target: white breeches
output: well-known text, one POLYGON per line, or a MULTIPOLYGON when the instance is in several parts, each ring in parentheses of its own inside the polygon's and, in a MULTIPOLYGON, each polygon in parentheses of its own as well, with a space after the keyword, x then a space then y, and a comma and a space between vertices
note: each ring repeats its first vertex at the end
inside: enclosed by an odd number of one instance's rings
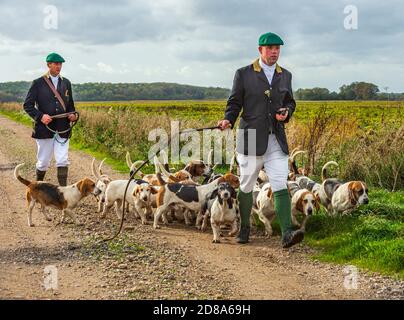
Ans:
POLYGON ((240 190, 243 192, 248 193, 252 191, 257 180, 260 170, 264 168, 265 171, 268 176, 271 187, 273 192, 279 191, 287 188, 288 166, 288 155, 283 152, 274 134, 270 134, 269 136, 267 149, 264 155, 260 156, 253 156, 237 153, 237 160, 240 166, 240 190))
MULTIPOLYGON (((56 163, 56 167, 65 167, 69 165, 68 155, 69 141, 68 139, 63 145, 54 139, 35 139, 37 144, 37 160, 36 167, 38 170, 45 171, 49 168, 52 157, 54 155, 56 163)), ((64 141, 65 139, 59 137, 59 134, 56 138, 60 141, 64 141)))

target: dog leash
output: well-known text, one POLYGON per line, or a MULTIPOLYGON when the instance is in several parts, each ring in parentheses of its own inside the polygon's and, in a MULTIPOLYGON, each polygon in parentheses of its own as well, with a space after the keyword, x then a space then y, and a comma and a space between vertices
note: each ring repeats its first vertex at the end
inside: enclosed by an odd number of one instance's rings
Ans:
POLYGON ((54 139, 63 146, 71 137, 73 127, 76 125, 79 119, 79 113, 76 111, 72 111, 74 112, 70 112, 49 116, 53 119, 56 119, 67 118, 69 115, 74 114, 76 115, 76 120, 69 123, 69 128, 65 130, 59 131, 51 129, 48 125, 45 125, 48 130, 54 134, 53 139, 54 139), (57 136, 66 133, 69 132, 69 134, 67 138, 62 142, 57 139, 57 136))
MULTIPOLYGON (((148 163, 162 150, 166 149, 169 145, 172 139, 171 135, 167 142, 167 146, 155 152, 152 157, 148 158, 135 170, 134 170, 132 174, 131 174, 126 186, 123 199, 122 212, 121 220, 119 229, 117 231, 112 237, 101 240, 104 242, 110 241, 114 239, 121 233, 123 225, 126 208, 125 209, 127 191, 130 183, 139 170, 148 163)), ((205 130, 209 130, 218 129, 221 127, 217 126, 213 126, 211 127, 200 128, 194 129, 189 129, 182 131, 181 131, 176 135, 178 135, 189 132, 197 132, 205 130)))

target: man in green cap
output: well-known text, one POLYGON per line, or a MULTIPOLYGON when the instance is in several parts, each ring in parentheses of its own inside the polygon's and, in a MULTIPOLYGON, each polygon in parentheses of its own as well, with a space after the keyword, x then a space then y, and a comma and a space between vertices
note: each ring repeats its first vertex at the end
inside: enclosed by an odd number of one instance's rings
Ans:
POLYGON ((227 128, 233 128, 240 112, 242 111, 237 137, 236 149, 238 162, 240 166, 240 187, 238 195, 241 217, 241 226, 238 238, 238 243, 247 243, 249 239, 250 227, 249 219, 253 203, 253 196, 252 192, 260 171, 263 167, 268 176, 274 198, 275 211, 281 226, 283 247, 287 248, 303 240, 304 234, 302 230, 293 231, 291 220, 291 207, 290 198, 287 187, 288 165, 288 146, 285 131, 285 125, 291 117, 296 107, 291 85, 291 73, 277 64, 280 52, 280 46, 284 44, 281 38, 273 33, 266 33, 261 36, 258 41, 260 57, 251 64, 236 71, 231 92, 227 102, 224 120, 219 121, 218 125, 223 130, 227 128))
POLYGON ((29 90, 24 103, 24 109, 35 122, 35 124, 32 136, 36 140, 37 146, 36 180, 43 181, 47 170, 49 168, 52 157, 54 154, 57 170, 57 175, 58 181, 61 186, 67 186, 67 181, 69 160, 68 159, 68 152, 70 133, 70 123, 77 120, 77 114, 69 114, 68 117, 58 118, 51 118, 56 115, 73 112, 75 111, 71 85, 70 81, 59 74, 65 61, 58 53, 50 53, 46 59, 48 69, 47 73, 38 79, 34 80, 29 90))

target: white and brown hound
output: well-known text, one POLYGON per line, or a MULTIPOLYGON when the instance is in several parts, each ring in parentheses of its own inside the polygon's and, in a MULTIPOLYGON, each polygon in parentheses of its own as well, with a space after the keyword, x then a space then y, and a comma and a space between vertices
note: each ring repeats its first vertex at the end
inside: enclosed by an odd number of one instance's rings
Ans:
POLYGON ((157 190, 155 186, 153 186, 146 182, 140 183, 135 184, 132 194, 135 211, 135 215, 139 215, 141 219, 141 224, 147 224, 147 216, 152 214, 152 195, 157 193, 157 190))
POLYGON ((293 195, 291 201, 291 215, 292 223, 296 226, 305 231, 305 228, 308 218, 320 209, 319 204, 319 199, 310 191, 306 189, 298 189, 293 195), (304 218, 301 224, 297 221, 296 216, 299 214, 303 214, 304 218))
MULTIPOLYGON (((129 180, 114 180, 109 183, 106 190, 105 195, 105 199, 104 208, 102 213, 101 218, 105 218, 110 209, 115 205, 115 211, 118 218, 121 218, 120 213, 122 209, 123 202, 125 191, 128 181, 129 180)), ((135 202, 134 192, 139 189, 139 185, 152 186, 148 182, 140 179, 136 179, 131 181, 128 187, 125 200, 126 199, 127 203, 135 208, 135 216, 140 215, 137 211, 135 207, 136 201, 135 202)), ((153 186, 154 187, 149 189, 151 194, 157 193, 157 188, 160 187, 153 186)), ((153 200, 150 198, 150 204, 151 206, 153 200)), ((150 212, 151 208, 146 211, 150 212)))
POLYGON ((76 224, 76 219, 72 211, 76 207, 80 200, 89 195, 92 194, 96 196, 100 194, 101 191, 97 188, 94 181, 88 178, 83 179, 74 184, 67 186, 58 186, 50 183, 44 182, 29 181, 21 177, 18 170, 25 164, 23 163, 15 166, 14 175, 15 179, 27 186, 26 195, 27 204, 29 209, 27 216, 28 218, 28 225, 31 227, 35 225, 32 222, 32 212, 34 207, 37 202, 41 205, 41 211, 47 220, 51 222, 51 218, 46 214, 46 207, 52 207, 62 211, 62 217, 59 223, 63 223, 66 215, 68 215, 76 224))
POLYGON ((104 174, 103 174, 101 169, 103 164, 106 159, 104 158, 101 162, 97 170, 95 166, 95 159, 94 157, 91 166, 92 173, 95 178, 96 178, 96 187, 101 191, 99 195, 97 197, 98 204, 98 208, 97 212, 100 213, 102 209, 102 205, 105 201, 105 192, 108 185, 112 180, 108 175, 104 174))

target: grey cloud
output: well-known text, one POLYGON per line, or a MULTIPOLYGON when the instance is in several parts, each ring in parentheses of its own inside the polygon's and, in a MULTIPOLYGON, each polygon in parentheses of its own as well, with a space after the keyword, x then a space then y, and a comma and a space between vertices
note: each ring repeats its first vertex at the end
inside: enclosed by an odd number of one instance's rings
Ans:
POLYGON ((40 41, 53 38, 75 43, 79 42, 92 45, 97 44, 114 44, 145 40, 156 41, 160 39, 168 38, 174 33, 178 33, 185 30, 192 30, 192 26, 178 16, 176 8, 166 8, 165 20, 158 11, 158 6, 147 0, 137 1, 99 1, 95 2, 74 0, 68 1, 52 1, 58 10, 59 26, 58 30, 46 30, 43 26, 43 20, 45 16, 43 9, 49 3, 28 1, 6 1, 0 5, 0 34, 21 41, 25 40, 40 41))

